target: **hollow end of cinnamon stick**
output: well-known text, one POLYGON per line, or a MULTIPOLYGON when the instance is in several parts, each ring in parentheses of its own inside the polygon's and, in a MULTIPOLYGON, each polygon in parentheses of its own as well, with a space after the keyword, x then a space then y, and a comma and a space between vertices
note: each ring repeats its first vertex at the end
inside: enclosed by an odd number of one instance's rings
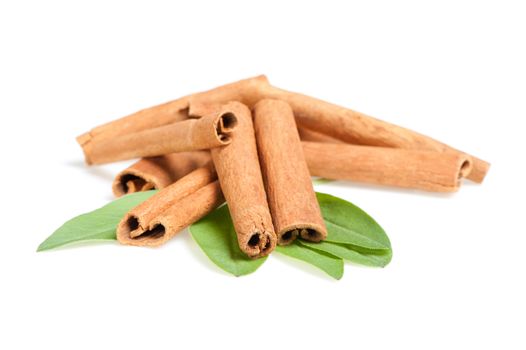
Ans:
POLYGON ((277 244, 280 245, 288 245, 292 243, 298 236, 299 235, 299 231, 300 230, 293 228, 285 231, 281 231, 277 233, 277 244))
POLYGON ((159 237, 164 235, 165 231, 163 225, 152 225, 152 229, 144 228, 140 221, 140 217, 132 214, 127 214, 125 218, 121 221, 118 227, 117 232, 119 241, 126 241, 136 239, 139 237, 143 238, 148 237, 159 237))
POLYGON ((135 239, 139 238, 144 241, 145 240, 150 240, 159 244, 149 244, 152 246, 156 245, 160 245, 162 242, 161 238, 165 235, 166 231, 165 226, 160 223, 155 223, 149 228, 144 230, 138 231, 137 230, 129 234, 131 239, 135 239))
POLYGON ((231 134, 235 129, 238 123, 237 118, 233 113, 229 112, 222 113, 224 114, 219 114, 217 119, 215 123, 216 132, 218 140, 224 145, 231 143, 231 134))
POLYGON ((146 177, 140 174, 135 174, 131 171, 128 171, 128 173, 120 175, 113 181, 112 188, 113 192, 116 197, 120 197, 126 194, 150 190, 156 188, 155 184, 147 180, 146 177))
POLYGON ((136 233, 139 228, 139 220, 136 216, 132 215, 128 215, 126 219, 123 222, 122 228, 122 232, 128 236, 132 237, 133 236, 137 236, 138 234, 136 233))
POLYGON ((277 233, 278 237, 278 245, 287 245, 291 243, 298 237, 300 237, 306 240, 314 242, 319 242, 325 239, 327 235, 327 232, 325 228, 315 224, 301 224, 297 225, 291 225, 282 229, 277 233))
POLYGON ((307 225, 295 225, 297 226, 293 229, 299 233, 297 235, 305 240, 313 242, 320 242, 327 238, 327 230, 323 227, 318 225, 312 224, 307 225))
POLYGON ((154 247, 163 244, 165 240, 163 239, 166 233, 165 226, 158 222, 153 222, 149 228, 143 228, 140 223, 140 218, 129 213, 120 223, 117 229, 117 238, 120 243, 130 245, 154 247))
POLYGON ((269 254, 273 250, 274 250, 277 242, 274 233, 264 232, 254 232, 246 237, 249 239, 245 242, 239 242, 242 247, 242 249, 249 257, 253 259, 265 256, 269 254))
POLYGON ((459 180, 465 178, 466 178, 472 173, 473 169, 473 161, 470 157, 466 155, 465 158, 460 159, 459 165, 458 176, 459 180))
POLYGON ((310 228, 305 228, 300 230, 300 235, 303 239, 314 242, 319 242, 325 239, 327 234, 324 232, 318 229, 310 228))
POLYGON ((448 190, 444 188, 444 192, 457 192, 462 184, 462 180, 469 177, 472 173, 474 166, 474 162, 470 155, 465 154, 458 157, 457 166, 457 177, 456 186, 451 186, 448 190))
POLYGON ((156 247, 164 244, 184 229, 208 214, 224 202, 224 198, 217 180, 205 184, 199 181, 193 185, 188 183, 188 179, 198 180, 195 176, 200 173, 195 171, 193 176, 187 177, 186 185, 183 178, 180 186, 194 186, 195 191, 187 194, 175 190, 177 184, 172 185, 171 189, 166 188, 133 209, 124 216, 117 227, 117 240, 122 244, 136 246, 156 247))
POLYGON ((117 174, 112 184, 112 190, 115 196, 119 197, 126 194, 154 189, 163 189, 178 180, 210 161, 210 157, 209 152, 203 151, 197 151, 195 152, 186 152, 174 153, 158 157, 144 158, 135 163, 117 174))

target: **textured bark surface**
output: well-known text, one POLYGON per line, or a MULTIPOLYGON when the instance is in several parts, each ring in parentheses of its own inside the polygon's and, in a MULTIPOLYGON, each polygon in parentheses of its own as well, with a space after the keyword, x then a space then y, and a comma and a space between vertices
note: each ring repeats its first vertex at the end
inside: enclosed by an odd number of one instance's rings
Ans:
POLYGON ((169 124, 187 119, 190 101, 195 98, 202 99, 219 103, 224 103, 232 100, 244 102, 248 104, 252 104, 256 102, 251 100, 256 94, 254 91, 259 88, 259 84, 267 83, 266 77, 262 75, 221 86, 210 90, 189 95, 163 104, 148 108, 102 125, 95 127, 90 131, 81 135, 77 139, 78 143, 83 146, 91 142, 97 142, 101 140, 137 132, 169 124))
POLYGON ((318 242, 326 238, 327 232, 315 194, 307 165, 304 156, 293 113, 289 105, 283 101, 266 99, 257 103, 254 108, 254 125, 260 162, 270 209, 279 245, 289 244, 299 235, 305 239, 318 242))
POLYGON ((203 150, 226 145, 231 142, 230 135, 235 128, 236 122, 234 115, 217 115, 213 114, 199 119, 191 119, 156 128, 103 140, 86 144, 83 148, 87 164, 100 164, 142 157, 150 157, 164 155, 175 152, 203 150))
MULTIPOLYGON (((280 99, 286 101, 292 108, 297 121, 303 126, 307 128, 341 140, 353 144, 409 149, 454 153, 459 155, 464 153, 429 137, 408 129, 371 117, 367 115, 308 96, 283 90, 266 84, 260 84, 260 93, 262 97, 280 99)), ((482 182, 491 164, 472 156, 473 162, 473 167, 467 178, 476 182, 482 182)))
MULTIPOLYGON (((311 97, 277 88, 270 85, 265 76, 259 76, 223 86, 206 92, 190 95, 163 105, 153 107, 95 128, 91 131, 77 138, 78 142, 85 148, 91 143, 116 136, 164 125, 187 118, 189 114, 196 116, 205 114, 198 110, 207 108, 211 105, 224 103, 228 101, 240 101, 252 108, 257 101, 264 98, 280 99, 286 101, 292 107, 297 121, 303 127, 352 144, 389 147, 406 149, 425 150, 462 154, 464 153, 424 135, 402 127, 382 121, 364 114, 311 97)), ((491 164, 471 155, 473 162, 472 172, 466 177, 476 182, 482 182, 491 164)))
POLYGON ((304 153, 311 175, 331 179, 346 180, 422 190, 436 192, 452 192, 457 191, 461 183, 461 179, 470 173, 472 165, 471 157, 458 153, 411 150, 381 147, 362 146, 345 144, 337 144, 306 142, 302 142, 304 153))
POLYGON ((298 132, 301 140, 304 141, 316 142, 333 143, 337 143, 344 144, 345 142, 341 140, 332 137, 316 131, 311 130, 301 126, 302 125, 298 125, 298 132))
POLYGON ((216 181, 217 176, 212 165, 209 164, 192 172, 171 185, 165 188, 128 212, 117 226, 117 238, 120 243, 141 246, 157 246, 164 243, 185 227, 190 225, 222 203, 222 198, 217 184, 213 186, 208 186, 216 181))
POLYGON ((238 125, 232 136, 232 142, 224 147, 211 149, 211 153, 221 186, 228 205, 236 232, 240 249, 252 258, 268 255, 276 247, 276 238, 268 205, 258 157, 252 119, 250 111, 245 105, 237 102, 231 102, 221 108, 220 114, 233 114, 237 117, 238 125))
POLYGON ((206 164, 211 159, 208 151, 196 151, 190 152, 174 153, 157 157, 143 158, 119 173, 115 178, 112 185, 112 189, 115 196, 119 197, 126 194, 153 189, 163 189, 194 170, 206 164))

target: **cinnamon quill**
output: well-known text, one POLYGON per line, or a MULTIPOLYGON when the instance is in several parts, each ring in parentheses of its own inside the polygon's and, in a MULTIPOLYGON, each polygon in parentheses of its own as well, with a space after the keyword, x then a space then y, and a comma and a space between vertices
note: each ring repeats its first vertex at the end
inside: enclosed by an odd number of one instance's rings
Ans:
POLYGON ((96 143, 102 140, 137 132, 170 124, 188 119, 189 113, 188 109, 190 102, 194 99, 204 99, 211 102, 224 103, 232 100, 236 101, 240 101, 250 105, 256 102, 252 99, 257 95, 254 90, 259 89, 259 84, 267 82, 267 78, 262 75, 224 85, 210 90, 189 95, 183 97, 163 104, 147 108, 132 114, 96 127, 89 131, 77 137, 77 142, 83 147, 91 142, 96 143))
POLYGON ((112 185, 112 190, 117 198, 125 194, 154 189, 163 189, 192 171, 202 166, 210 160, 209 152, 201 151, 189 152, 174 153, 156 157, 144 158, 138 161, 118 174, 115 178, 112 185))
POLYGON ((141 157, 150 157, 163 155, 176 152, 202 150, 227 145, 231 140, 230 135, 236 124, 236 119, 234 115, 225 114, 220 116, 212 115, 198 119, 191 119, 156 128, 146 130, 135 133, 118 136, 112 138, 86 144, 83 148, 87 164, 99 164, 141 157))
POLYGON ((166 242, 183 229, 206 215, 224 202, 213 166, 209 164, 196 170, 185 176, 176 182, 160 191, 127 213, 117 227, 117 238, 120 243, 129 245, 142 246, 159 246, 166 242))
MULTIPOLYGON (((271 85, 266 80, 256 82, 258 87, 252 91, 258 95, 260 99, 254 98, 254 101, 266 98, 283 100, 289 104, 293 110, 296 120, 301 127, 312 130, 343 141, 347 143, 364 145, 443 152, 449 152, 457 154, 464 154, 464 153, 429 137, 408 129, 377 119, 356 111, 342 107, 305 95, 280 89, 271 85)), ((467 178, 478 183, 482 182, 490 167, 489 163, 478 158, 470 156, 473 160, 473 167, 467 178)), ((199 108, 206 106, 207 98, 195 97, 190 105, 188 113, 197 115, 201 114, 199 108)))
MULTIPOLYGON (((454 153, 460 155, 464 153, 431 138, 408 129, 373 118, 364 114, 311 97, 297 93, 286 91, 270 85, 264 75, 223 86, 206 92, 190 95, 163 105, 153 107, 95 128, 78 138, 79 143, 86 149, 90 143, 95 144, 118 135, 127 135, 131 133, 164 125, 192 116, 200 116, 206 114, 199 110, 202 106, 234 100, 240 101, 251 107, 260 99, 267 98, 284 100, 292 107, 297 122, 303 127, 352 144, 454 153)), ((473 167, 467 178, 476 182, 482 182, 491 164, 478 158, 470 156, 473 160, 473 167)))
MULTIPOLYGON (((309 129, 318 131, 330 136, 352 144, 389 147, 406 149, 425 150, 454 153, 460 155, 464 153, 429 137, 408 129, 377 119, 356 111, 342 107, 308 96, 284 90, 265 84, 260 84, 260 94, 265 97, 284 100, 292 107, 295 116, 301 125, 309 129)), ((470 155, 473 160, 473 166, 471 172, 466 176, 471 180, 481 183, 490 167, 489 163, 470 155)))
POLYGON ((240 249, 252 258, 267 256, 276 246, 276 239, 266 195, 259 162, 251 114, 250 110, 244 105, 238 102, 231 102, 222 106, 218 115, 232 114, 236 116, 238 122, 237 127, 233 132, 231 143, 223 147, 211 149, 212 159, 217 172, 221 188, 229 208, 236 233, 240 249))
POLYGON ((346 180, 435 192, 452 192, 457 191, 463 178, 470 173, 472 166, 472 161, 470 157, 460 153, 414 150, 342 144, 337 144, 310 142, 302 142, 304 153, 311 175, 331 179, 346 180))
POLYGON ((305 239, 318 242, 326 238, 327 232, 315 194, 295 122, 292 110, 288 104, 280 100, 263 99, 254 106, 254 125, 260 162, 273 221, 279 244, 283 245, 290 244, 298 235, 305 239))

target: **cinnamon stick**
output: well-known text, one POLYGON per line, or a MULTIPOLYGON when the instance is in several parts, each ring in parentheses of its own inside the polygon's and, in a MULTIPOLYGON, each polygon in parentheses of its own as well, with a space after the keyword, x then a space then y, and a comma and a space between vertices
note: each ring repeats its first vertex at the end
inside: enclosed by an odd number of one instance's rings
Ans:
MULTIPOLYGON (((416 132, 369 116, 359 112, 332 104, 315 98, 277 88, 271 85, 266 81, 258 81, 255 88, 251 92, 255 93, 261 99, 266 98, 283 100, 289 104, 293 110, 297 122, 303 127, 343 141, 347 143, 364 145, 444 152, 459 154, 464 153, 429 137, 416 132)), ((473 160, 473 167, 471 173, 466 176, 471 180, 481 184, 491 164, 476 157, 470 156, 473 160)), ((207 107, 207 101, 205 97, 196 96, 192 101, 189 107, 189 114, 194 115, 205 115, 198 109, 207 107)), ((259 99, 255 98, 251 100, 257 101, 259 99)))
POLYGON ((212 159, 216 169, 223 193, 228 204, 237 236, 240 249, 252 258, 268 255, 276 246, 276 238, 268 205, 263 181, 259 163, 253 126, 250 110, 244 105, 238 102, 231 102, 220 108, 219 115, 232 114, 237 117, 238 125, 232 136, 232 141, 228 146, 211 149, 212 159))
POLYGON ((462 153, 410 150, 382 147, 363 146, 346 144, 337 144, 306 142, 302 142, 304 153, 311 175, 332 179, 345 180, 438 192, 452 192, 457 191, 463 178, 470 173, 472 166, 472 161, 470 157, 462 153))
POLYGON ((120 243, 138 246, 158 246, 166 242, 180 231, 206 215, 218 206, 224 202, 213 166, 209 164, 194 171, 159 192, 127 213, 117 227, 117 238, 120 243))
MULTIPOLYGON (((339 180, 345 180, 437 192, 453 192, 459 189, 461 179, 465 178, 472 166, 472 160, 467 155, 460 155, 444 154, 440 152, 408 150, 345 144, 341 143, 342 147, 332 147, 323 143, 309 142, 302 142, 304 153, 312 176, 319 176, 339 180), (419 167, 418 171, 412 171, 408 164, 419 167)), ((142 191, 154 188, 165 188, 157 184, 158 169, 143 167, 141 172, 139 180, 154 178, 153 182, 135 190, 142 191)), ((127 189, 130 194, 132 189, 127 189)), ((166 176, 170 176, 167 171, 166 176)))
POLYGON ((195 98, 200 99, 204 99, 211 102, 223 103, 232 100, 240 101, 251 105, 256 102, 254 99, 256 95, 255 90, 259 88, 259 84, 267 82, 267 78, 262 75, 221 86, 210 90, 185 96, 176 100, 142 110, 127 116, 96 127, 88 132, 77 137, 77 141, 83 148, 86 144, 112 138, 116 136, 125 135, 178 122, 188 118, 188 109, 190 101, 195 98))
POLYGON ((189 152, 174 153, 156 157, 143 158, 121 172, 116 176, 112 185, 112 190, 117 198, 125 194, 154 189, 162 189, 166 187, 194 170, 202 166, 210 160, 209 152, 201 151, 189 152))
MULTIPOLYGON (((464 153, 433 139, 408 129, 376 119, 367 115, 314 98, 300 94, 280 89, 270 85, 265 76, 259 76, 211 90, 207 92, 190 95, 163 105, 150 108, 98 127, 86 134, 80 136, 77 140, 84 147, 90 143, 97 143, 101 140, 116 136, 169 124, 187 117, 205 115, 198 110, 199 106, 236 100, 244 103, 251 107, 259 100, 265 98, 280 99, 286 101, 293 109, 296 119, 301 126, 327 135, 349 143, 365 145, 446 152, 461 154, 464 153)), ((476 182, 482 182, 491 164, 472 156, 473 162, 473 169, 467 177, 476 182)))
MULTIPOLYGON (((317 131, 349 143, 364 145, 389 147, 454 153, 459 155, 464 153, 422 134, 387 122, 376 119, 367 115, 308 96, 283 90, 266 84, 259 84, 261 96, 284 100, 292 107, 295 116, 301 125, 309 129, 317 131)), ((471 180, 481 183, 490 167, 489 163, 472 156, 473 162, 472 171, 466 176, 471 180)))
POLYGON ((191 119, 156 128, 103 140, 86 144, 83 148, 87 164, 99 164, 141 157, 147 157, 158 156, 176 152, 202 150, 226 145, 231 142, 230 135, 237 122, 235 116, 230 114, 212 115, 198 119, 191 119))
POLYGON ((287 103, 279 100, 263 99, 254 106, 254 125, 260 162, 273 221, 279 244, 283 245, 289 244, 299 235, 305 239, 318 242, 326 238, 327 232, 315 194, 295 122, 292 110, 287 103))

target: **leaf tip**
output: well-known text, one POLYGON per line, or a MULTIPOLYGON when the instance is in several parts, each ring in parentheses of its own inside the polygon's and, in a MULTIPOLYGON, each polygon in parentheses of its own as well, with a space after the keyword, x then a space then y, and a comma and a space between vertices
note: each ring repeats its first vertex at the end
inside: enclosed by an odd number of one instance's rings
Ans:
POLYGON ((40 252, 46 250, 46 248, 44 244, 46 242, 43 242, 37 247, 36 252, 40 252))
POLYGON ((341 263, 341 271, 339 268, 339 270, 336 274, 332 276, 334 279, 339 280, 343 277, 344 273, 344 263, 342 258, 341 263))

